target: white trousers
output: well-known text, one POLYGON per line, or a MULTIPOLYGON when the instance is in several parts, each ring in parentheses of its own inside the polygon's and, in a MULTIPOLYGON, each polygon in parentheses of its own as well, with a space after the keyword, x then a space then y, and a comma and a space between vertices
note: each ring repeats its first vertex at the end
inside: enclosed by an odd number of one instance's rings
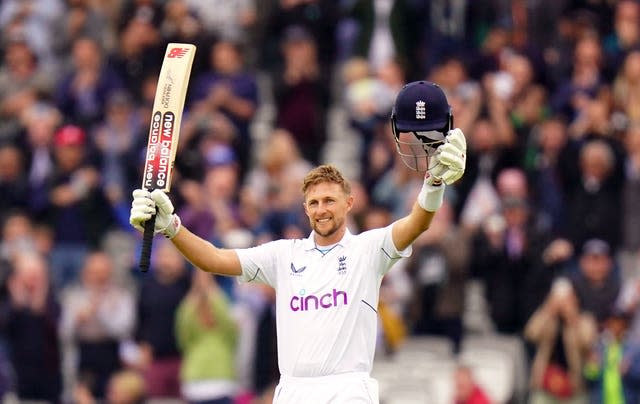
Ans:
POLYGON ((344 374, 314 377, 301 377, 281 376, 280 381, 275 390, 273 404, 379 404, 378 383, 365 372, 353 372, 344 374))

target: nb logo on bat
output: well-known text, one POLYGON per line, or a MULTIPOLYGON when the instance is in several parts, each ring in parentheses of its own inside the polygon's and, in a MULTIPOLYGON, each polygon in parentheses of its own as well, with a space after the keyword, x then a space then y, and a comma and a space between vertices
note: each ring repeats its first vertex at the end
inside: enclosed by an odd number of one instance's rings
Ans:
POLYGON ((181 58, 187 54, 189 50, 188 48, 181 48, 177 47, 169 50, 169 53, 167 54, 167 58, 181 58))

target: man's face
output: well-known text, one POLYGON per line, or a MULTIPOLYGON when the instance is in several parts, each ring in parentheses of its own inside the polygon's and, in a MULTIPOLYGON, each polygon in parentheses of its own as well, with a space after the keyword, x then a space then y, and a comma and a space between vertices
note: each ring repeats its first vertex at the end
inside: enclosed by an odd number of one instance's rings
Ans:
POLYGON ((345 227, 346 216, 353 204, 353 197, 345 194, 340 185, 335 183, 324 182, 309 187, 305 196, 305 212, 309 219, 311 227, 314 231, 322 240, 323 244, 330 244, 338 242, 343 235, 342 231, 345 227))
POLYGON ((612 269, 612 263, 610 257, 605 254, 582 254, 580 261, 583 272, 589 280, 596 283, 600 283, 605 281, 612 269))

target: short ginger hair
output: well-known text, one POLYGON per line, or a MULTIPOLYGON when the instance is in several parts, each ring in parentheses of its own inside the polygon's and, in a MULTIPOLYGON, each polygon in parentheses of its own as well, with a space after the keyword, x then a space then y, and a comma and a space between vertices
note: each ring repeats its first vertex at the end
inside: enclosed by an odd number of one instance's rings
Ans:
POLYGON ((305 196, 310 187, 325 182, 339 184, 346 195, 351 195, 351 184, 343 176, 341 172, 333 165, 329 164, 324 164, 312 169, 305 177, 303 181, 302 191, 305 196))

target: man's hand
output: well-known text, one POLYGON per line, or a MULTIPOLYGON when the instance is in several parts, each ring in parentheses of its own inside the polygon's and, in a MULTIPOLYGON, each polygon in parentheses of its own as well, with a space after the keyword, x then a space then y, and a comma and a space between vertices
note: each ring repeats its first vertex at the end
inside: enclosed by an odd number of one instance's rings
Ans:
POLYGON ((174 212, 174 208, 170 199, 163 191, 157 189, 152 192, 142 189, 137 189, 133 191, 133 199, 130 214, 130 224, 139 231, 144 232, 144 222, 150 219, 153 214, 156 214, 154 233, 160 233, 170 239, 176 235, 182 225, 180 219, 174 212))
POLYGON ((431 168, 427 172, 426 178, 430 185, 436 185, 441 181, 448 185, 455 183, 464 173, 466 162, 466 141, 463 132, 458 128, 449 131, 445 139, 445 143, 438 148, 430 163, 431 168))

